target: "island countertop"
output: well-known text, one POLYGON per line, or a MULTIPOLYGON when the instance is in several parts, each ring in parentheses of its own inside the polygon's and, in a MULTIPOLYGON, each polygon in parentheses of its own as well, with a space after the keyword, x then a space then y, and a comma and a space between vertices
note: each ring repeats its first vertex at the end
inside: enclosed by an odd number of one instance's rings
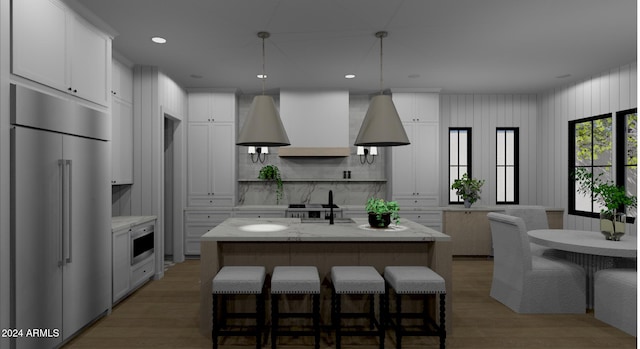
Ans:
POLYGON ((200 241, 299 241, 303 242, 338 241, 350 242, 367 241, 373 242, 396 241, 451 241, 450 236, 409 220, 402 219, 398 225, 392 223, 387 229, 378 229, 370 228, 366 218, 351 218, 352 222, 347 223, 337 219, 335 224, 330 225, 328 220, 310 223, 302 222, 300 218, 229 218, 202 236, 200 241))

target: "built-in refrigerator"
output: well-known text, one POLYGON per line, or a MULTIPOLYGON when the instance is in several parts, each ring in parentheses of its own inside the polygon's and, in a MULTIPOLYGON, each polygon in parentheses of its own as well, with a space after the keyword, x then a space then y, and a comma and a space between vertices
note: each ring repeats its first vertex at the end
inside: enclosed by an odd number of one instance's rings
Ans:
POLYGON ((12 263, 11 326, 16 332, 12 348, 57 348, 85 326, 108 311, 110 307, 111 291, 110 160, 110 130, 108 114, 79 104, 73 101, 11 84, 11 237, 12 263))

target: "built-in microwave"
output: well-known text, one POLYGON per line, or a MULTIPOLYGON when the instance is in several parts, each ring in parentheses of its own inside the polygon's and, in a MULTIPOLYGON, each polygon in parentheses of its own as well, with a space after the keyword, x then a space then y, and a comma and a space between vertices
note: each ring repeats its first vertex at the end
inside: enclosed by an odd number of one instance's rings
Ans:
POLYGON ((154 225, 147 225, 135 230, 131 232, 131 265, 134 265, 150 256, 154 253, 154 225))

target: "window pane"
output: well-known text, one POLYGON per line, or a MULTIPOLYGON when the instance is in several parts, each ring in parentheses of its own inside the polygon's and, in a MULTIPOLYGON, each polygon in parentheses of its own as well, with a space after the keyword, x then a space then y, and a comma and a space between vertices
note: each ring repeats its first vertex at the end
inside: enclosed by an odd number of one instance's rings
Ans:
MULTIPOLYGON (((632 195, 637 197, 637 166, 628 166, 626 173, 626 180, 625 187, 628 195, 632 195)), ((637 217, 637 208, 627 208, 627 215, 633 217, 637 217)))
POLYGON ((506 201, 509 202, 514 202, 515 200, 515 168, 513 167, 507 167, 506 170, 506 201))
POLYGON ((514 156, 515 148, 515 131, 511 130, 510 130, 506 132, 506 164, 512 166, 516 165, 515 164, 515 154, 514 156))
POLYGON ((591 122, 584 122, 575 124, 575 166, 591 166, 592 154, 592 141, 591 122))
POLYGON ((612 118, 607 118, 594 120, 593 125, 593 165, 597 166, 612 165, 612 118))
POLYGON ((497 170, 497 174, 496 178, 497 184, 496 198, 497 202, 505 202, 506 200, 505 185, 504 187, 505 179, 505 168, 500 166, 497 170))
POLYGON ((452 165, 458 165, 458 156, 459 152, 458 147, 458 141, 459 137, 457 131, 450 131, 450 135, 449 154, 449 164, 452 165))
POLYGON ((627 121, 626 126, 626 147, 625 151, 626 155, 626 165, 637 165, 637 113, 627 114, 626 117, 627 121))
MULTIPOLYGON (((503 130, 498 130, 497 132, 496 143, 496 164, 499 165, 505 165, 506 162, 505 157, 505 131, 503 130)), ((500 181, 497 182, 500 183, 500 181)))
POLYGON ((464 166, 468 166, 469 164, 469 159, 468 148, 469 136, 468 138, 469 133, 465 130, 461 130, 459 133, 459 164, 464 166))

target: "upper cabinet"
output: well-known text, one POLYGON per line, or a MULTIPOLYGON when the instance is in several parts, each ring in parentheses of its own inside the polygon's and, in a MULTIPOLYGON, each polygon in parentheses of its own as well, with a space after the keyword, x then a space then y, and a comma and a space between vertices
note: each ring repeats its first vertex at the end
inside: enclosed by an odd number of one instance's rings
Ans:
POLYGON ((391 167, 391 184, 392 198, 402 206, 417 207, 431 207, 439 205, 439 173, 440 169, 439 162, 439 95, 435 93, 393 93, 393 100, 411 144, 406 146, 393 147, 391 151, 392 156, 391 167))
POLYGON ((393 93, 392 97, 400 118, 404 122, 439 122, 439 93, 433 93, 408 92, 410 93, 393 93))
POLYGON ((217 92, 213 93, 209 92, 189 92, 188 100, 189 116, 189 122, 235 122, 235 117, 236 103, 235 92, 217 92))
POLYGON ((59 0, 21 0, 12 2, 12 55, 12 73, 107 107, 109 102, 111 39, 106 35, 77 15, 59 0))
POLYGON ((112 82, 111 93, 113 98, 118 98, 124 101, 129 103, 133 103, 133 73, 131 68, 120 62, 114 59, 112 62, 112 82))

